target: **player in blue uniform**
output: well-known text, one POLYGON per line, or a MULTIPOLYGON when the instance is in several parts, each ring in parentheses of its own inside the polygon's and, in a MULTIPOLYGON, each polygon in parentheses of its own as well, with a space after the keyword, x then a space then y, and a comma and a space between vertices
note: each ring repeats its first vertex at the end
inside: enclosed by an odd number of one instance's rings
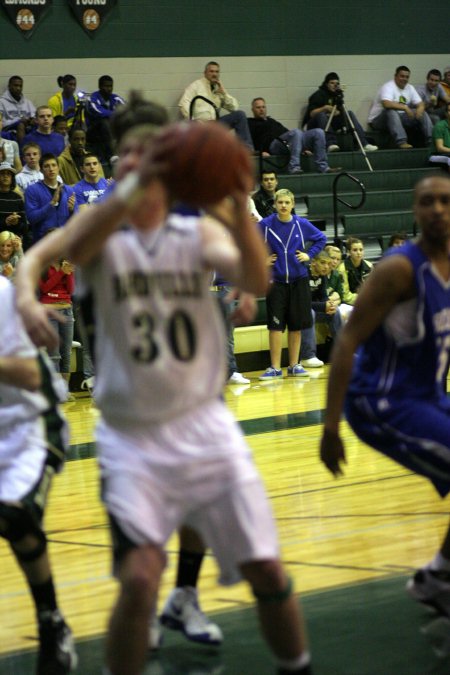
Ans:
MULTIPOLYGON (((321 445, 321 459, 335 476, 342 473, 341 465, 346 462, 344 447, 339 435, 339 425, 344 402, 347 419, 357 435, 365 442, 416 473, 429 479, 443 498, 450 492, 450 399, 446 396, 445 383, 448 371, 450 346, 450 179, 438 175, 421 180, 416 186, 414 194, 414 213, 421 230, 419 239, 392 250, 379 263, 362 288, 350 319, 338 337, 333 356, 328 388, 327 408, 321 445)), ((450 619, 450 530, 434 559, 425 567, 417 571, 406 587, 415 599, 433 606, 450 619)))

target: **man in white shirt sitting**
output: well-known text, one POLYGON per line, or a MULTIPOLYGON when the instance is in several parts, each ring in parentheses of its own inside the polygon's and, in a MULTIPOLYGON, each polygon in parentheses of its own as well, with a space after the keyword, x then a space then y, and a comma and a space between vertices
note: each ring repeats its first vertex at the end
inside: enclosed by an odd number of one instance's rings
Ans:
POLYGON ((398 148, 409 149, 413 147, 408 141, 407 131, 417 129, 422 133, 426 145, 430 145, 432 134, 432 123, 428 115, 425 111, 425 104, 414 87, 409 84, 410 69, 403 65, 396 68, 394 79, 384 84, 380 89, 370 109, 368 119, 369 125, 376 130, 388 130, 398 148))

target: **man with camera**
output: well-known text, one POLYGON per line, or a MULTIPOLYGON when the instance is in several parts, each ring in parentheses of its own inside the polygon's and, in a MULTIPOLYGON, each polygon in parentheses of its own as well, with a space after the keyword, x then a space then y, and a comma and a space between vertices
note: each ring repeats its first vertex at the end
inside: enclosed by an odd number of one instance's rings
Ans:
POLYGON ((331 72, 326 75, 319 89, 308 98, 308 106, 301 126, 306 124, 308 130, 317 128, 326 129, 326 136, 328 152, 338 151, 340 148, 337 141, 336 132, 350 130, 351 126, 350 119, 365 151, 367 152, 376 151, 378 147, 367 142, 364 130, 354 114, 344 106, 344 98, 340 83, 338 73, 331 72), (329 125, 330 116, 333 116, 329 125))

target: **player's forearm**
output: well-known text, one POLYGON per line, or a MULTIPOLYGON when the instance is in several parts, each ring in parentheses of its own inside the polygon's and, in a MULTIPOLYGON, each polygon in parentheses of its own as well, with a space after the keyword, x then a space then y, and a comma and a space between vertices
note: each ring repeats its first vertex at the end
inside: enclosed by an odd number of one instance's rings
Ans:
POLYGON ((65 228, 66 238, 65 253, 64 257, 70 260, 73 264, 82 266, 87 264, 98 255, 108 237, 123 223, 128 212, 128 208, 125 204, 125 199, 113 194, 103 202, 91 205, 89 209, 82 210, 72 217, 65 228))
POLYGON ((0 382, 8 385, 17 387, 31 391, 37 390, 41 384, 41 374, 36 358, 26 358, 11 356, 0 357, 0 382))

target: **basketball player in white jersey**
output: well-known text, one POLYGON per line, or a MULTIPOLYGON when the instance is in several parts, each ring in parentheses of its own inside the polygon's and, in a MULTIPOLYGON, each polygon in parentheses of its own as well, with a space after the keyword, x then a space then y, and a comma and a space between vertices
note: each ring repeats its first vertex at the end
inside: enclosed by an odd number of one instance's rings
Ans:
POLYGON ((232 584, 244 576, 255 594, 264 636, 276 657, 280 673, 311 674, 310 659, 298 606, 280 559, 273 517, 259 477, 242 434, 220 398, 225 376, 223 326, 209 288, 211 269, 216 269, 245 292, 264 294, 268 279, 264 244, 247 214, 248 177, 233 197, 226 225, 233 237, 223 237, 223 226, 211 219, 168 215, 167 190, 155 176, 149 152, 137 171, 124 175, 143 151, 143 139, 134 132, 125 139, 117 188, 108 198, 79 214, 61 231, 38 243, 24 262, 19 279, 19 304, 32 338, 38 342, 53 340, 44 311, 34 299, 34 286, 43 267, 63 251, 83 269, 84 279, 95 292, 97 315, 97 403, 103 415, 97 433, 103 482, 103 498, 109 513, 114 542, 115 570, 121 588, 110 622, 106 653, 107 673, 133 675, 142 671, 147 649, 147 625, 165 563, 164 547, 171 533, 183 523, 192 526, 213 551, 221 568, 221 583, 232 584), (119 231, 124 222, 132 225, 131 230, 119 231))
POLYGON ((72 635, 59 610, 47 550, 47 541, 42 522, 47 495, 53 474, 61 467, 67 445, 67 433, 65 423, 58 410, 58 400, 65 400, 65 391, 58 391, 62 384, 52 369, 52 365, 34 346, 26 333, 15 306, 14 288, 5 277, 0 276, 0 304, 3 318, 0 322, 0 536, 7 540, 14 555, 26 578, 34 604, 39 631, 39 652, 36 672, 40 675, 69 673, 76 664, 72 635))

